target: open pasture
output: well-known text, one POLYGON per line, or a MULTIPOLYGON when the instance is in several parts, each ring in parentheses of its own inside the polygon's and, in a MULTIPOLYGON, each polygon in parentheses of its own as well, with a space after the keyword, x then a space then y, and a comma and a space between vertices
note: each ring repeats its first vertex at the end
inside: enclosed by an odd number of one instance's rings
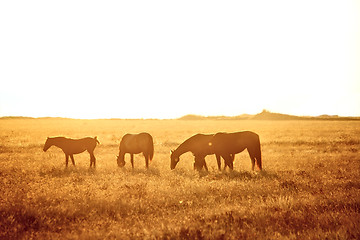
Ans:
POLYGON ((82 120, 60 119, 0 119, 0 239, 222 239, 360 239, 360 121, 244 121, 209 120, 197 121, 173 120, 82 120), (246 151, 236 155, 233 172, 218 172, 214 155, 206 157, 209 173, 193 171, 193 156, 189 153, 182 155, 175 170, 170 171, 170 151, 195 133, 233 132, 248 130, 258 133, 260 137, 264 170, 260 173, 251 171, 251 161, 246 151), (89 168, 89 153, 74 155, 76 166, 65 167, 65 155, 60 149, 53 146, 46 153, 42 150, 47 136, 61 136, 76 138, 96 135, 101 144, 95 147, 96 169, 89 168), (145 131, 153 135, 155 151, 149 170, 145 170, 145 161, 143 155, 135 155, 135 169, 131 170, 130 157, 126 155, 126 165, 122 169, 117 166, 116 157, 120 140, 125 133, 136 133, 145 131))

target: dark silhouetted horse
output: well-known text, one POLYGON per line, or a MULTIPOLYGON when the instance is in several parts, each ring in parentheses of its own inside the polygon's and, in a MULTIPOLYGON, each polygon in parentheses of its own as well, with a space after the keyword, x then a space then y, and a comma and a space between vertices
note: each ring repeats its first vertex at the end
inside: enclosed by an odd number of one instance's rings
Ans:
MULTIPOLYGON (((174 169, 180 160, 181 155, 187 152, 192 152, 195 158, 194 165, 194 169, 200 170, 204 167, 208 172, 208 169, 205 160, 205 156, 214 154, 214 151, 212 147, 210 142, 213 138, 214 134, 196 134, 183 142, 177 149, 171 152, 171 169, 174 169)), ((221 168, 220 155, 216 155, 218 167, 219 171, 221 168)))
POLYGON ((119 154, 117 157, 117 162, 119 167, 123 167, 125 164, 125 153, 129 153, 131 157, 131 160, 132 168, 134 168, 134 154, 136 154, 143 153, 143 154, 145 158, 146 168, 148 168, 149 162, 153 159, 154 151, 154 147, 153 140, 152 136, 148 133, 140 133, 138 134, 125 134, 122 139, 120 143, 119 150, 119 154))
POLYGON ((89 137, 78 139, 74 139, 63 137, 48 137, 45 143, 43 150, 45 152, 53 145, 58 147, 62 149, 65 154, 66 158, 66 168, 68 165, 69 155, 71 159, 74 166, 75 164, 73 154, 78 154, 84 152, 85 150, 89 152, 90 156, 90 167, 92 166, 96 167, 96 159, 94 155, 94 150, 96 146, 99 142, 96 137, 93 138, 89 137))
POLYGON ((214 135, 211 141, 211 144, 216 155, 220 155, 225 160, 225 164, 229 166, 230 169, 233 169, 233 155, 241 152, 247 149, 251 159, 252 165, 252 170, 254 170, 254 166, 256 161, 256 164, 261 171, 262 167, 262 162, 260 142, 259 137, 256 133, 249 131, 242 131, 244 132, 226 133, 218 133, 214 135))

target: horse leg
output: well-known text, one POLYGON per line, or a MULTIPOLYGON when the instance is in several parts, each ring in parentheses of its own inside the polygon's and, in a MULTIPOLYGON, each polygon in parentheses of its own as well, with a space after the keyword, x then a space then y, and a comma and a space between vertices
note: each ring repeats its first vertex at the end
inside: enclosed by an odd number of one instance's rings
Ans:
POLYGON ((261 153, 260 146, 259 148, 255 155, 256 163, 260 171, 262 170, 262 162, 261 153))
POLYGON ((203 162, 201 158, 200 157, 195 155, 194 158, 194 170, 198 170, 198 171, 202 170, 203 166, 203 162))
POLYGON ((251 156, 250 155, 252 166, 252 171, 254 171, 255 162, 255 158, 251 156))
POLYGON ((232 166, 233 166, 233 165, 235 158, 235 154, 230 154, 232 166))
POLYGON ((132 167, 134 170, 134 154, 130 154, 131 156, 131 161, 132 167))
POLYGON ((201 156, 195 156, 194 169, 195 170, 201 171, 203 167, 204 167, 207 172, 208 170, 208 169, 205 159, 205 157, 201 156))
POLYGON ((94 169, 96 166, 96 159, 92 151, 90 154, 90 168, 93 164, 94 169))
POLYGON ((149 166, 149 156, 146 156, 145 159, 146 165, 147 170, 149 166))
POLYGON ((218 155, 216 154, 217 163, 218 167, 218 170, 221 171, 221 159, 220 155, 218 155))
MULTIPOLYGON (((230 154, 226 154, 228 155, 222 156, 223 157, 225 161, 225 165, 226 165, 231 169, 232 171, 233 169, 233 162, 232 158, 230 154)), ((225 169, 226 166, 224 167, 224 171, 225 169)))
POLYGON ((208 168, 204 157, 202 160, 203 164, 203 166, 208 173, 208 168))
POLYGON ((252 167, 252 171, 254 171, 255 161, 255 157, 252 151, 248 149, 247 148, 250 157, 251 159, 252 167))
POLYGON ((150 154, 146 153, 148 152, 143 152, 143 155, 145 159, 146 168, 148 169, 150 157, 150 154))
POLYGON ((250 155, 252 166, 252 171, 254 171, 255 162, 255 158, 251 153, 250 155))
POLYGON ((65 161, 66 159, 65 164, 66 162, 66 167, 68 167, 68 163, 69 155, 67 154, 65 154, 66 158, 65 161))
MULTIPOLYGON (((227 162, 223 156, 224 162, 224 166, 223 171, 225 171, 227 166, 228 166, 227 162)), ((221 160, 221 157, 220 158, 221 160)))
POLYGON ((70 156, 73 166, 75 166, 75 164, 73 154, 70 155, 70 156))

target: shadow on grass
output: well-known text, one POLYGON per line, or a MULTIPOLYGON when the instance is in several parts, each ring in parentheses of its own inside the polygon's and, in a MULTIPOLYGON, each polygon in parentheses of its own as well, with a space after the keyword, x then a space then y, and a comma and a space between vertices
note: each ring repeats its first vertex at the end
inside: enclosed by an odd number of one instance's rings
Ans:
POLYGON ((144 168, 135 169, 127 170, 129 172, 133 175, 138 175, 155 176, 160 176, 161 174, 160 175, 160 170, 156 168, 153 168, 149 167, 148 169, 144 168))
POLYGON ((64 177, 74 175, 74 174, 79 175, 92 175, 96 174, 96 169, 92 168, 80 167, 78 166, 65 168, 52 166, 53 167, 44 168, 40 170, 39 175, 42 177, 64 177))
POLYGON ((116 172, 126 175, 131 175, 135 176, 137 175, 154 176, 160 176, 160 170, 156 168, 152 167, 149 167, 147 170, 145 167, 141 167, 132 169, 131 167, 117 167, 116 172))
POLYGON ((258 172, 257 176, 259 177, 257 178, 273 179, 278 179, 280 178, 278 174, 275 172, 264 170, 260 171, 262 172, 258 172))
POLYGON ((215 179, 213 180, 239 180, 243 181, 258 180, 265 179, 272 180, 277 179, 279 178, 277 174, 273 172, 266 171, 264 170, 260 172, 250 171, 239 171, 233 170, 235 171, 225 171, 213 174, 208 174, 208 177, 213 178, 215 179))
POLYGON ((277 173, 264 170, 260 172, 256 171, 235 171, 237 170, 231 171, 214 172, 208 171, 210 172, 204 171, 194 171, 196 170, 189 171, 185 171, 178 169, 180 170, 172 170, 173 174, 183 177, 188 178, 194 179, 195 178, 199 178, 213 180, 229 180, 227 181, 236 180, 244 181, 257 180, 265 179, 272 180, 278 179, 280 178, 277 173))
POLYGON ((187 169, 175 168, 177 169, 170 170, 166 173, 175 176, 189 179, 193 179, 205 176, 209 174, 209 173, 205 171, 201 171, 199 172, 195 170, 191 169, 187 169))

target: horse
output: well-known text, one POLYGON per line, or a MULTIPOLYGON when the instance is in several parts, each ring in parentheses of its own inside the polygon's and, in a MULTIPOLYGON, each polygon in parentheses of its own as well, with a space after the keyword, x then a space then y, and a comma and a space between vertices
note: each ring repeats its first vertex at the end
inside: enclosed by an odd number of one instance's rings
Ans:
POLYGON ((117 163, 119 167, 121 167, 125 166, 125 153, 129 153, 131 157, 131 162, 133 170, 134 168, 134 154, 136 154, 143 153, 143 154, 145 158, 146 168, 148 168, 149 162, 153 159, 154 151, 154 147, 153 140, 152 136, 148 133, 142 132, 144 133, 134 134, 126 134, 123 136, 119 146, 119 154, 117 157, 117 163))
POLYGON ((255 133, 250 131, 242 131, 244 132, 226 133, 216 133, 210 142, 213 148, 214 153, 224 158, 226 166, 227 164, 232 171, 233 169, 233 155, 241 152, 247 149, 251 159, 252 165, 252 170, 254 170, 255 161, 260 171, 262 170, 262 162, 260 142, 259 136, 255 133))
POLYGON ((100 143, 95 136, 94 138, 89 137, 78 139, 74 139, 63 137, 48 137, 44 145, 43 151, 46 152, 52 145, 59 147, 65 153, 66 161, 66 167, 68 167, 68 163, 69 157, 70 156, 73 165, 75 166, 75 162, 74 159, 73 154, 78 154, 84 152, 86 149, 90 155, 90 167, 94 167, 95 169, 96 163, 96 159, 94 155, 94 150, 97 144, 101 144, 100 143))
MULTIPOLYGON (((171 150, 171 163, 170 167, 173 171, 180 159, 181 155, 187 152, 192 152, 195 158, 194 165, 194 169, 200 170, 204 167, 207 172, 208 170, 205 160, 205 156, 214 154, 214 151, 212 147, 210 142, 213 138, 214 134, 197 134, 185 140, 182 144, 180 144, 176 150, 171 150)), ((216 155, 218 167, 219 170, 221 170, 221 164, 220 155, 216 155)))

